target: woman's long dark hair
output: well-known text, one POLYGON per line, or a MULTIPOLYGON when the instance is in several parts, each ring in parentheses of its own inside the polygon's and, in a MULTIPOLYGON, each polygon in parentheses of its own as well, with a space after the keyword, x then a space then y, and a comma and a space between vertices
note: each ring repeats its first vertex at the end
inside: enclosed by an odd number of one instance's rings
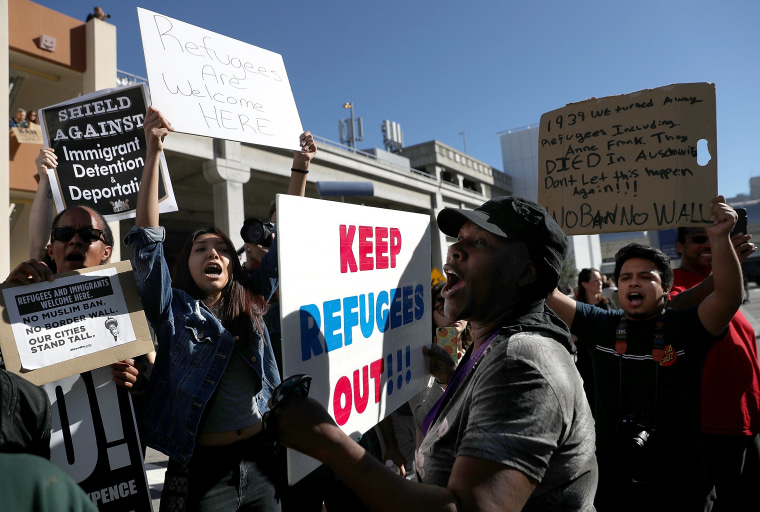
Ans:
POLYGON ((189 259, 194 241, 200 236, 206 234, 213 234, 219 236, 228 247, 232 270, 229 281, 222 292, 219 319, 227 330, 233 334, 247 340, 254 339, 253 324, 264 339, 264 326, 262 316, 267 311, 267 304, 264 297, 254 292, 237 256, 234 245, 228 236, 214 225, 206 229, 197 230, 186 243, 177 259, 172 272, 172 287, 185 291, 198 301, 207 298, 193 280, 189 267, 189 259))
POLYGON ((601 273, 598 269, 592 268, 584 268, 579 272, 578 279, 578 286, 575 299, 580 302, 597 305, 607 304, 611 302, 601 294, 596 297, 589 299, 586 295, 586 291, 582 284, 590 281, 593 275, 593 272, 598 272, 601 278, 601 273), (590 302, 591 299, 596 299, 597 303, 590 302))

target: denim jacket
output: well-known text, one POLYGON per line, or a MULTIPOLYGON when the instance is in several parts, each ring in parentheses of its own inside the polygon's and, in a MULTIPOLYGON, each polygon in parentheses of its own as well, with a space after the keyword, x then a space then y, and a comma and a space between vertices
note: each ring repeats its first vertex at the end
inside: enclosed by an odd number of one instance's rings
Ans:
MULTIPOLYGON (((227 331, 204 303, 191 297, 188 293, 171 287, 171 277, 165 261, 163 249, 164 229, 133 227, 124 239, 127 245, 135 244, 132 262, 145 313, 156 334, 158 341, 157 355, 145 397, 146 404, 141 433, 143 443, 168 455, 183 464, 187 463, 194 449, 196 436, 203 412, 219 382, 235 345, 233 335, 227 331)), ((256 397, 258 407, 261 414, 268 410, 267 402, 280 379, 268 333, 264 326, 263 338, 258 336, 240 352, 261 380, 262 388, 256 397)), ((278 285, 277 246, 274 242, 268 254, 250 278, 256 291, 268 302, 278 285)))

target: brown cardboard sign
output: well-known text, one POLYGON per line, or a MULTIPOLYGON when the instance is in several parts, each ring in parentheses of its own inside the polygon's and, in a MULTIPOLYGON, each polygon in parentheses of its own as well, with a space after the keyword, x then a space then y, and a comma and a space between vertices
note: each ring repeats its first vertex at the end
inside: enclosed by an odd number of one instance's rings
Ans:
POLYGON ((18 127, 11 128, 11 132, 19 144, 27 143, 38 144, 43 144, 43 137, 41 127, 36 124, 30 123, 29 126, 24 128, 18 127))
POLYGON ((709 202, 717 193, 717 151, 715 85, 708 83, 670 85, 629 94, 584 101, 544 114, 541 118, 539 141, 539 201, 568 235, 662 229, 678 226, 694 226, 710 222, 709 202))
POLYGON ((7 370, 18 374, 39 385, 105 366, 124 359, 147 353, 154 349, 149 329, 142 308, 130 262, 126 261, 56 275, 54 281, 23 286, 0 285, 0 346, 7 370))

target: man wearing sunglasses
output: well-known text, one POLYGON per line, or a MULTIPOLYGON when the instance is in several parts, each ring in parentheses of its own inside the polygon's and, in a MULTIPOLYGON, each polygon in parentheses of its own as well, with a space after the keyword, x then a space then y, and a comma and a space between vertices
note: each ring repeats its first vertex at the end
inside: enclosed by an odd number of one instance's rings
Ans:
MULTIPOLYGON (((730 322, 726 337, 714 345, 708 354, 702 375, 701 398, 701 422, 705 454, 715 480, 716 507, 722 510, 736 510, 754 496, 754 486, 760 479, 760 388, 760 368, 754 328, 739 310, 730 322)), ((671 293, 671 300, 686 290, 696 291, 695 300, 701 300, 714 289, 712 276, 713 258, 710 242, 704 228, 678 228, 677 247, 681 257, 680 268, 674 270, 674 283, 671 293)), ((756 250, 755 244, 749 242, 751 235, 739 232, 730 239, 741 262, 756 250)))
POLYGON ((100 214, 89 208, 83 207, 72 207, 60 213, 53 221, 50 242, 47 248, 48 262, 44 263, 34 259, 30 259, 18 265, 9 275, 5 282, 14 282, 25 284, 47 280, 52 282, 54 274, 96 266, 107 263, 110 258, 114 242, 112 233, 107 223, 100 214))

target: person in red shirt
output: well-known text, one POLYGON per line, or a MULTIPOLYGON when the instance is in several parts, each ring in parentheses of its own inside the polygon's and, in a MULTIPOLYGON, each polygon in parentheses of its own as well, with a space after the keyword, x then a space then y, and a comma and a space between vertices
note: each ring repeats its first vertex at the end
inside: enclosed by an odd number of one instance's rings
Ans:
MULTIPOLYGON (((730 322, 727 336, 713 346, 708 355, 703 370, 701 392, 701 421, 705 451, 715 482, 716 503, 713 510, 740 510, 741 503, 748 503, 754 494, 753 484, 760 482, 760 369, 755 331, 752 326, 739 310, 730 322)), ((678 308, 687 307, 693 304, 679 303, 678 294, 692 288, 701 291, 694 296, 696 300, 712 292, 712 257, 710 243, 703 228, 678 228, 677 246, 681 256, 681 267, 674 270, 674 284, 671 290, 671 307, 678 308)), ((741 233, 733 236, 731 240, 742 262, 757 249, 750 241, 751 236, 741 233)))

